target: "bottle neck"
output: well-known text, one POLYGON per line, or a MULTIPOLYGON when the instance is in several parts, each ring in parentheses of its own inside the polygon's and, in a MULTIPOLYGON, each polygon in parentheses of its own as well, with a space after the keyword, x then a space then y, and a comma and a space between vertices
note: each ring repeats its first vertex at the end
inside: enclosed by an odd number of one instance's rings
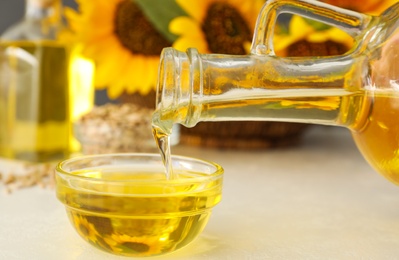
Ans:
POLYGON ((36 20, 51 19, 55 21, 60 21, 61 17, 61 11, 62 5, 60 0, 26 0, 26 7, 25 16, 26 18, 36 20))
POLYGON ((51 40, 49 41, 57 40, 59 34, 63 28, 63 23, 61 11, 62 11, 62 4, 61 0, 26 0, 26 6, 25 15, 23 19, 17 23, 9 27, 1 36, 2 41, 36 41, 51 40))
POLYGON ((164 124, 178 123, 191 128, 201 121, 277 121, 309 123, 354 127, 357 116, 358 110, 347 107, 363 98, 363 91, 364 77, 367 73, 367 68, 364 58, 354 58, 350 56, 342 56, 320 59, 292 59, 263 55, 234 56, 214 54, 199 55, 195 50, 189 50, 187 54, 169 48, 165 50, 161 56, 161 62, 157 98, 157 114, 164 124))

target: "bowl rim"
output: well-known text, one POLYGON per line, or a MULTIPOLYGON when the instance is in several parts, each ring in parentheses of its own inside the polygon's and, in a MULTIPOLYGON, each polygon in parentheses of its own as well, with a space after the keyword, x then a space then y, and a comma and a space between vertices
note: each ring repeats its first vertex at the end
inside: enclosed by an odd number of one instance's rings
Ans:
MULTIPOLYGON (((110 183, 114 184, 127 183, 144 183, 155 182, 150 179, 139 179, 135 180, 133 179, 125 180, 105 180, 100 178, 96 178, 80 175, 75 174, 72 172, 68 171, 63 168, 66 164, 75 162, 86 159, 102 158, 113 157, 121 157, 119 158, 128 157, 154 158, 158 157, 161 161, 161 155, 157 153, 109 153, 105 154, 101 154, 87 155, 78 156, 61 161, 56 165, 55 170, 56 175, 67 177, 75 179, 86 180, 94 182, 110 183)), ((224 168, 217 163, 207 160, 193 157, 178 155, 172 155, 172 160, 189 161, 193 161, 201 163, 214 167, 216 169, 211 173, 204 176, 199 176, 194 178, 184 179, 183 180, 179 178, 169 180, 165 178, 164 180, 156 180, 156 183, 162 184, 163 183, 173 184, 174 183, 185 183, 202 181, 216 179, 221 177, 224 173, 224 168)))

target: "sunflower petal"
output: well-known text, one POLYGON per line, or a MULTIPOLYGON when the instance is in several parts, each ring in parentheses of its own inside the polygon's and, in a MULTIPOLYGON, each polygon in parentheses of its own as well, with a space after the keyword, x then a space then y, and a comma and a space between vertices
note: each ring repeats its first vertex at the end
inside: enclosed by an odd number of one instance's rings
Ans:
POLYGON ((110 99, 116 99, 124 92, 124 88, 123 85, 118 84, 114 84, 112 87, 107 89, 107 94, 110 99))
POLYGON ((330 40, 334 41, 335 42, 339 42, 344 44, 350 47, 353 43, 353 38, 345 32, 335 27, 328 30, 322 31, 317 31, 312 34, 308 35, 306 39, 311 42, 324 42, 330 40))
POLYGON ((152 88, 155 89, 157 82, 158 77, 158 72, 160 60, 159 57, 155 57, 157 58, 153 58, 149 59, 149 64, 150 68, 148 71, 148 75, 151 80, 151 82, 150 83, 152 88))
POLYGON ((293 17, 290 22, 289 27, 289 31, 292 37, 294 37, 298 39, 301 39, 313 32, 315 29, 311 26, 301 17, 297 16, 293 16, 293 17))
POLYGON ((170 32, 175 34, 178 35, 188 35, 190 36, 195 35, 199 35, 203 33, 201 29, 200 28, 200 24, 191 18, 182 16, 183 17, 178 17, 174 19, 170 22, 169 27, 170 32))
POLYGON ((186 37, 182 37, 178 39, 173 43, 173 47, 181 51, 185 51, 189 48, 195 48, 201 53, 209 53, 208 47, 206 41, 200 38, 192 38, 186 37))
POLYGON ((127 74, 129 78, 130 83, 127 85, 127 89, 129 93, 134 93, 139 90, 142 86, 143 82, 143 78, 147 77, 148 73, 147 75, 145 65, 143 58, 140 56, 136 56, 134 60, 129 65, 128 71, 127 74))
POLYGON ((140 60, 141 60, 140 64, 138 63, 135 64, 136 70, 140 66, 142 71, 144 72, 140 74, 137 79, 138 81, 138 86, 142 86, 141 87, 139 90, 143 89, 147 89, 149 84, 150 84, 151 80, 148 76, 148 73, 145 73, 149 68, 147 59, 146 59, 142 56, 140 60))
POLYGON ((354 40, 350 35, 343 31, 337 28, 332 28, 329 32, 330 35, 330 39, 337 42, 340 42, 349 46, 351 46, 354 42, 354 40))
POLYGON ((176 1, 182 8, 185 11, 192 17, 198 21, 203 21, 203 20, 205 16, 210 2, 215 1, 213 0, 197 0, 193 1, 181 0, 176 0, 176 1))
POLYGON ((293 16, 289 24, 289 33, 291 34, 285 35, 275 35, 274 38, 274 45, 276 52, 280 52, 292 44, 302 39, 304 39, 310 35, 316 30, 306 22, 302 17, 297 16, 293 16))
POLYGON ((96 85, 108 85, 110 88, 115 80, 120 78, 121 72, 121 68, 123 68, 129 64, 131 57, 127 54, 123 52, 113 50, 102 54, 97 60, 97 71, 95 79, 96 81, 96 85))

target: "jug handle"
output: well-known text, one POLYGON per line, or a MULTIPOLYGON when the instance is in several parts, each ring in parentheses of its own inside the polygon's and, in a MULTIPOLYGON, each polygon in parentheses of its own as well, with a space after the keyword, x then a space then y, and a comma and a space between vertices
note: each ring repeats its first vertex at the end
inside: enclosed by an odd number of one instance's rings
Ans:
POLYGON ((274 28, 278 15, 282 13, 288 13, 295 14, 318 21, 322 22, 329 25, 334 26, 346 32, 354 38, 363 32, 370 22, 372 18, 371 16, 348 10, 327 4, 319 1, 305 0, 268 0, 264 5, 257 19, 257 22, 251 48, 251 53, 261 55, 275 55, 274 50, 273 42, 274 28))

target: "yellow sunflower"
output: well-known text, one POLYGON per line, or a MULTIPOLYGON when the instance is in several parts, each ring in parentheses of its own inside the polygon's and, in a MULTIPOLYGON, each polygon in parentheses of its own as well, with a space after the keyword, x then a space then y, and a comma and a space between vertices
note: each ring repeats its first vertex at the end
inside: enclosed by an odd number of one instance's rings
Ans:
MULTIPOLYGON (((332 42, 340 44, 339 46, 343 46, 337 51, 323 51, 324 53, 328 52, 334 54, 339 54, 339 52, 345 52, 340 50, 342 49, 349 50, 353 43, 353 38, 348 34, 339 29, 334 27, 330 27, 324 30, 318 30, 303 18, 299 16, 293 16, 289 23, 288 34, 276 34, 274 37, 274 46, 276 54, 280 56, 289 56, 289 47, 294 45, 296 43, 302 43, 305 41, 314 44, 309 46, 315 50, 308 56, 317 56, 317 49, 320 49, 319 43, 332 42)), ((300 46, 295 46, 297 51, 301 51, 300 46)))
MULTIPOLYGON (((274 43, 276 54, 280 56, 306 56, 333 55, 342 54, 348 50, 353 44, 353 40, 351 36, 337 28, 327 26, 323 29, 319 29, 304 19, 298 16, 293 16, 289 23, 288 34, 280 33, 282 34, 277 33, 274 38, 274 43)), ((399 0, 354 0, 350 1, 346 0, 320 0, 323 2, 343 8, 361 13, 373 15, 378 15, 399 0)))
POLYGON ((156 30, 143 13, 135 2, 131 0, 98 0, 94 1, 80 0, 76 0, 79 7, 78 13, 71 9, 66 9, 66 14, 70 27, 84 47, 84 54, 95 61, 96 66, 95 81, 97 89, 107 88, 108 96, 114 100, 124 92, 131 93, 139 92, 144 95, 155 87, 160 53, 164 47, 171 46, 171 43, 166 39, 156 30))
POLYGON ((87 218, 78 214, 71 213, 70 215, 70 219, 71 219, 73 225, 81 237, 85 239, 87 241, 95 244, 97 242, 97 238, 100 236, 94 225, 87 220, 87 218))
POLYGON ((397 0, 354 0, 350 1, 346 0, 320 0, 323 2, 337 6, 343 8, 359 12, 359 13, 363 13, 373 15, 379 15, 389 7, 399 1, 397 0))
POLYGON ((183 0, 175 0, 189 16, 184 16, 178 17, 172 20, 169 26, 170 31, 180 37, 172 44, 174 48, 184 51, 188 48, 195 47, 202 53, 244 54, 248 53, 257 17, 264 2, 263 0, 195 0, 191 1, 183 0))

